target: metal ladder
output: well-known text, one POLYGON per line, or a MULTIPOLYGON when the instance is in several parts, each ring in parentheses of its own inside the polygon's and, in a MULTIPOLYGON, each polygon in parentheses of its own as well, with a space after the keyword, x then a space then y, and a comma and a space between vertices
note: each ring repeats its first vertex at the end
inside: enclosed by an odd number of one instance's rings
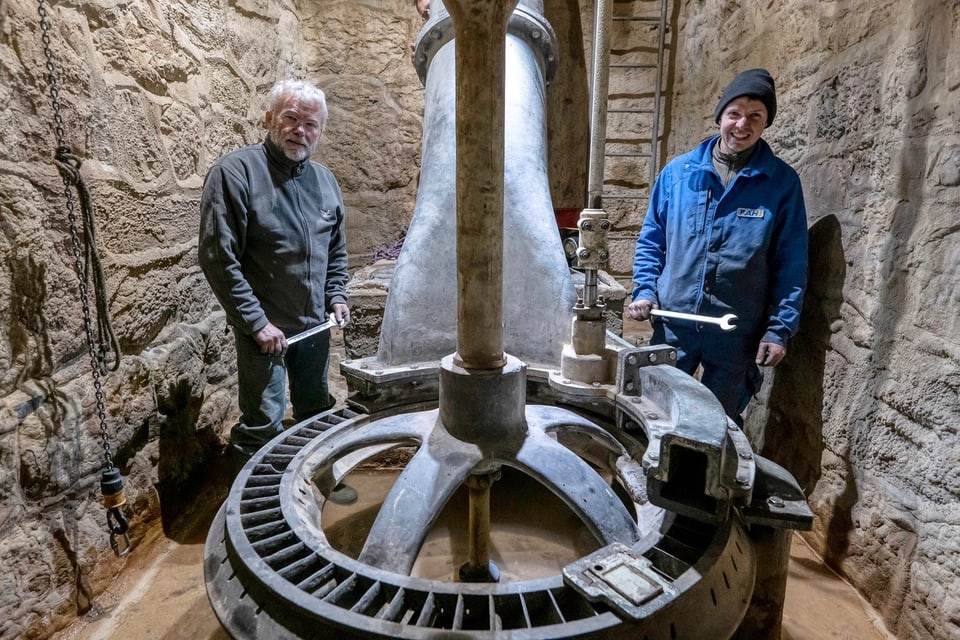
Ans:
POLYGON ((660 168, 661 122, 663 115, 665 71, 667 49, 669 0, 614 0, 610 40, 610 54, 603 194, 604 206, 614 220, 620 220, 618 227, 632 227, 639 224, 644 212, 650 189, 660 168))

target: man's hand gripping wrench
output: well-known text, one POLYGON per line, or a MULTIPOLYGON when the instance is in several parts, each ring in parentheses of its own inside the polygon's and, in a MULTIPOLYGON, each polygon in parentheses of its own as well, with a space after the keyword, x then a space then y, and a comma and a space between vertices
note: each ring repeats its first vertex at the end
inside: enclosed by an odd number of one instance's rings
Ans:
POLYGON ((656 309, 651 309, 650 314, 662 317, 688 320, 696 322, 718 324, 723 331, 730 331, 736 327, 735 321, 737 320, 736 314, 726 314, 720 318, 708 316, 678 312, 656 309))

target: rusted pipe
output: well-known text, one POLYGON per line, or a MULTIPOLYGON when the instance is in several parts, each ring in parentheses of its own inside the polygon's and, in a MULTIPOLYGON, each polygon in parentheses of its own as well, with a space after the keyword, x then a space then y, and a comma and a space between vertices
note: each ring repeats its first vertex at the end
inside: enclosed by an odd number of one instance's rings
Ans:
POLYGON ((468 477, 464 483, 469 490, 468 549, 468 562, 460 568, 459 575, 462 582, 498 582, 500 571, 490 559, 490 490, 493 483, 500 478, 502 472, 498 470, 488 474, 475 474, 468 477))

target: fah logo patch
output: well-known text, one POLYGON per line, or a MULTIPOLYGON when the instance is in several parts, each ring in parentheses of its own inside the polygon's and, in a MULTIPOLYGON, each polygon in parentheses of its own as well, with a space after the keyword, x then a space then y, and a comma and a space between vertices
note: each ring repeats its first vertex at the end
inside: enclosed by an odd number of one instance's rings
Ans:
POLYGON ((753 209, 743 208, 737 208, 737 218, 758 218, 762 219, 765 214, 765 210, 762 208, 753 209))

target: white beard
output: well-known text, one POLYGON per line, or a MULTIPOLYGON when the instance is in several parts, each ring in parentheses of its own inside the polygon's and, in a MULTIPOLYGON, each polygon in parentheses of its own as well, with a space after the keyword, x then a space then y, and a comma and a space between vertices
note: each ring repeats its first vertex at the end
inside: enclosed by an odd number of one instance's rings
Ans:
POLYGON ((316 145, 305 147, 284 142, 283 140, 279 139, 273 130, 268 130, 268 136, 273 143, 282 150, 285 156, 290 160, 296 162, 300 162, 309 158, 316 147, 316 145))

